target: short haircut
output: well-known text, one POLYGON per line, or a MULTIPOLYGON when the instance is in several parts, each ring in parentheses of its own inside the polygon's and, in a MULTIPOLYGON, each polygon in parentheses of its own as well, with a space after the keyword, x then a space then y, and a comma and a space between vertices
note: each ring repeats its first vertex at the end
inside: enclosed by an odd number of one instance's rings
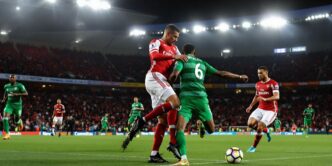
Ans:
POLYGON ((185 55, 193 53, 194 49, 195 51, 195 46, 191 44, 186 44, 183 46, 183 50, 184 54, 187 54, 185 55))
POLYGON ((268 72, 269 71, 267 67, 265 66, 262 66, 258 67, 258 70, 264 70, 268 72))
POLYGON ((180 30, 176 25, 172 24, 169 24, 165 27, 165 31, 180 32, 180 30))

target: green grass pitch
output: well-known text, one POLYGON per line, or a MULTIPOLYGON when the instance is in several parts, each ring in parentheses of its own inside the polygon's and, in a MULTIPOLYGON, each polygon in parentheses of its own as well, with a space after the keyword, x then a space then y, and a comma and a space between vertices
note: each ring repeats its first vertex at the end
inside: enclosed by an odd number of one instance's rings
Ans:
MULTIPOLYGON (((105 165, 109 166, 126 165, 138 166, 141 165, 146 166, 159 164, 149 164, 147 161, 151 149, 153 138, 152 136, 144 136, 136 139, 131 143, 126 151, 122 152, 120 146, 124 137, 122 136, 94 136, 90 137, 78 136, 64 136, 60 138, 47 136, 12 136, 10 141, 0 141, 0 166, 17 166, 26 165, 37 166, 60 165, 77 166, 94 165, 98 166, 105 165)), ((206 136, 203 140, 196 136, 187 136, 188 158, 191 165, 231 165, 224 162, 224 154, 227 148, 234 146, 240 147, 244 152, 244 161, 239 165, 258 166, 272 166, 276 165, 299 166, 307 166, 311 165, 318 166, 332 166, 332 136, 321 135, 311 135, 308 139, 303 136, 273 136, 270 144, 263 138, 255 153, 250 154, 246 153, 246 149, 250 146, 254 138, 253 136, 206 136)), ((166 159, 170 161, 170 164, 176 162, 175 158, 165 149, 169 141, 166 135, 165 139, 160 151, 166 159)))

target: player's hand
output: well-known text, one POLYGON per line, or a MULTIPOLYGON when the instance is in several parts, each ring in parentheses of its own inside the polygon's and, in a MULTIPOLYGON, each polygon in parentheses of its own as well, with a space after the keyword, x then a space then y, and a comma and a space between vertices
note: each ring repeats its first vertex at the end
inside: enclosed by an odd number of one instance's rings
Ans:
POLYGON ((252 106, 250 106, 246 108, 246 112, 249 113, 250 113, 250 112, 252 108, 252 106))
POLYGON ((267 101, 267 99, 265 98, 260 98, 262 99, 260 100, 267 101))
POLYGON ((242 80, 244 82, 248 82, 249 79, 247 75, 240 75, 240 80, 242 80))
POLYGON ((176 55, 175 54, 174 59, 184 61, 182 62, 187 62, 188 61, 188 57, 185 55, 176 55))
POLYGON ((5 103, 5 102, 4 98, 2 101, 1 99, 1 103, 5 103))

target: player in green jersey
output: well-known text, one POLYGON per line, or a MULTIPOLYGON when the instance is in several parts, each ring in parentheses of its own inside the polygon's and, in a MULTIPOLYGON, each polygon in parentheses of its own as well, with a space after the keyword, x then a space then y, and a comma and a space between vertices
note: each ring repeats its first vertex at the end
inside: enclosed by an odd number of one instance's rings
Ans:
POLYGON ((215 126, 211 111, 209 105, 207 94, 204 85, 204 80, 206 75, 216 75, 223 78, 229 78, 238 79, 247 82, 249 78, 245 75, 234 74, 230 72, 226 71, 220 71, 216 69, 206 62, 196 57, 195 56, 195 48, 192 44, 187 44, 183 47, 183 51, 188 58, 188 61, 185 63, 178 61, 176 63, 174 69, 170 77, 170 82, 174 82, 180 76, 180 98, 181 106, 178 115, 177 130, 176 137, 177 143, 180 151, 181 157, 181 161, 174 165, 189 165, 186 154, 186 143, 184 133, 187 124, 190 120, 193 114, 194 115, 199 118, 208 133, 214 132, 215 126))
POLYGON ((139 101, 138 97, 134 97, 134 103, 132 103, 131 108, 131 112, 129 116, 128 123, 128 127, 130 131, 131 126, 136 119, 136 118, 141 117, 141 111, 144 111, 144 107, 142 103, 140 102, 139 101))
POLYGON ((313 108, 311 102, 306 109, 305 108, 303 112, 304 120, 304 133, 306 136, 307 138, 308 136, 309 129, 312 125, 312 120, 314 119, 315 115, 315 110, 313 108))
POLYGON ((277 132, 281 132, 281 122, 278 118, 277 116, 274 122, 275 131, 277 132))
POLYGON ((107 133, 109 125, 108 124, 108 118, 109 114, 107 113, 106 112, 105 116, 102 117, 101 122, 101 130, 98 132, 103 132, 107 133))
POLYGON ((20 131, 23 129, 23 123, 21 119, 22 109, 22 96, 27 96, 28 94, 23 84, 16 81, 16 75, 10 74, 12 75, 9 75, 9 83, 4 86, 4 96, 2 102, 3 103, 7 102, 6 103, 6 105, 4 109, 3 126, 4 128, 5 134, 3 137, 4 141, 10 139, 9 130, 10 130, 9 121, 10 117, 13 113, 14 119, 17 126, 20 131))

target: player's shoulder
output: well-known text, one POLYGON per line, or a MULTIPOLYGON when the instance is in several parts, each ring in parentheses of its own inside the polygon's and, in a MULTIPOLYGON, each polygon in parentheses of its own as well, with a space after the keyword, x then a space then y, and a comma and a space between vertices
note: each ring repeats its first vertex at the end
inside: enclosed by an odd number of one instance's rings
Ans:
POLYGON ((8 83, 4 85, 4 88, 6 88, 10 86, 10 83, 8 83))
POLYGON ((152 40, 151 38, 150 44, 155 43, 160 43, 158 44, 163 43, 163 40, 157 38, 153 38, 152 40))
POLYGON ((274 84, 278 84, 278 82, 276 80, 272 79, 270 79, 269 83, 274 84))

